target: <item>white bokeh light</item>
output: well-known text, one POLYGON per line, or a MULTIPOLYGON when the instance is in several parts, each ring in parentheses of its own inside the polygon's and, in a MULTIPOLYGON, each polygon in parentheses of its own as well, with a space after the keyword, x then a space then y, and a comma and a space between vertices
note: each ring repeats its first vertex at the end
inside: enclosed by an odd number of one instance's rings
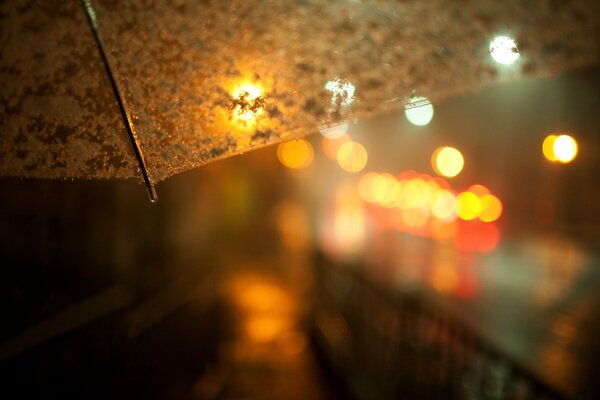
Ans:
POLYGON ((413 124, 419 126, 424 126, 430 123, 432 119, 434 114, 434 110, 433 106, 430 101, 426 97, 418 96, 412 96, 407 102, 405 106, 405 114, 407 119, 413 124))
POLYGON ((497 36, 491 41, 489 49, 492 57, 497 63, 508 65, 514 63, 518 59, 520 55, 515 40, 509 37, 505 36, 497 36))
POLYGON ((349 128, 349 123, 345 122, 346 123, 341 123, 333 126, 325 127, 320 129, 320 133, 325 137, 329 139, 338 139, 344 136, 348 132, 349 128))
POLYGON ((354 101, 356 88, 352 83, 347 80, 338 77, 334 80, 328 81, 325 86, 325 89, 331 93, 331 100, 332 104, 347 107, 354 101))

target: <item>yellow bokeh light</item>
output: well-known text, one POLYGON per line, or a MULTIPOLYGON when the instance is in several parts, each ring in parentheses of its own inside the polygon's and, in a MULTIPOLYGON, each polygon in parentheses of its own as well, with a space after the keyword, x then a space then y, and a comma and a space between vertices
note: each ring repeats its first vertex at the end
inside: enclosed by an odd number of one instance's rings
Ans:
POLYGON ((454 216, 455 211, 456 207, 456 201, 455 197, 453 193, 447 190, 442 189, 435 192, 431 198, 430 203, 430 209, 432 214, 436 217, 440 219, 448 219, 454 216))
POLYGON ((479 215, 479 219, 484 222, 492 222, 497 220, 501 216, 503 209, 502 203, 496 196, 489 194, 480 197, 481 203, 481 211, 479 215))
POLYGON ((402 221, 407 227, 418 228, 425 226, 429 218, 429 214, 427 209, 417 208, 411 208, 409 209, 403 209, 401 216, 402 221))
POLYGON ((479 197, 475 194, 471 192, 467 191, 459 194, 456 198, 456 213, 459 218, 467 221, 476 219, 480 214, 482 210, 482 203, 479 197))
POLYGON ((423 182, 421 179, 415 178, 403 182, 403 188, 400 200, 399 199, 398 206, 403 209, 406 209, 418 207, 421 201, 421 190, 423 186, 423 182))
POLYGON ((484 186, 479 184, 476 184, 471 186, 466 190, 473 193, 480 197, 480 198, 491 193, 489 189, 484 186))
POLYGON ((562 163, 568 163, 572 161, 576 156, 578 152, 578 148, 577 143, 574 138, 568 135, 559 135, 554 141, 553 148, 553 152, 557 160, 562 163))
POLYGON ((233 102, 234 118, 241 121, 250 122, 255 119, 256 116, 261 115, 264 111, 265 102, 262 89, 255 85, 247 83, 239 86, 233 92, 233 102))
POLYGON ((360 179, 358 183, 358 191, 361 198, 365 201, 370 203, 374 203, 378 202, 378 198, 383 197, 382 193, 380 196, 378 189, 379 174, 374 172, 370 172, 363 175, 360 179))
POLYGON ((354 173, 359 172, 367 165, 368 155, 366 149, 359 142, 349 141, 340 146, 337 153, 337 159, 338 163, 343 170, 354 173))
POLYGON ((440 147, 434 151, 432 158, 432 167, 437 174, 447 177, 454 177, 460 173, 464 166, 464 159, 460 151, 452 147, 440 147))
POLYGON ((326 157, 332 160, 336 160, 338 151, 341 145, 352 140, 346 133, 340 137, 336 138, 332 138, 324 137, 322 141, 322 148, 324 153, 326 157))
POLYGON ((401 193, 401 186, 394 176, 388 173, 385 173, 380 175, 384 183, 382 185, 384 189, 381 196, 378 201, 382 205, 386 207, 390 207, 394 206, 398 199, 401 193))
POLYGON ((287 167, 293 169, 300 169, 305 168, 311 164, 314 154, 312 146, 309 142, 303 139, 299 139, 279 144, 277 151, 278 157, 282 164, 287 167))
POLYGON ((366 233, 365 214, 363 204, 356 194, 356 187, 351 185, 343 185, 337 188, 336 194, 333 229, 337 250, 343 253, 350 254, 354 253, 360 250, 364 243, 366 233))
POLYGON ((576 141, 573 137, 563 134, 561 135, 550 135, 545 138, 542 147, 543 154, 548 160, 563 163, 569 163, 577 156, 578 150, 578 146, 576 141))
POLYGON ((542 150, 543 154, 548 160, 553 161, 557 161, 557 159, 554 153, 554 143, 557 137, 557 135, 548 135, 543 142, 542 146, 542 150))

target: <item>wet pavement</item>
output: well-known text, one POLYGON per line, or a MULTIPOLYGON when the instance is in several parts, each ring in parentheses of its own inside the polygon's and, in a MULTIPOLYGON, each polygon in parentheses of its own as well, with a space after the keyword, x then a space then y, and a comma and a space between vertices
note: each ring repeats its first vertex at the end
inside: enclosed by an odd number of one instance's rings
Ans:
POLYGON ((195 397, 201 399, 331 399, 336 398, 318 365, 310 346, 304 322, 306 317, 303 313, 306 309, 299 300, 289 282, 282 281, 280 277, 255 271, 242 271, 228 277, 224 282, 222 291, 223 297, 232 308, 231 331, 230 340, 220 343, 220 357, 216 365, 210 367, 196 382, 194 388, 195 397))
POLYGON ((516 240, 505 237, 494 251, 484 253, 459 251, 453 245, 437 243, 429 239, 403 234, 388 233, 378 241, 377 251, 366 251, 362 266, 366 275, 383 287, 392 288, 400 292, 423 292, 501 351, 531 371, 545 383, 574 399, 591 399, 600 397, 600 391, 595 378, 596 372, 600 367, 600 348, 597 338, 600 333, 600 295, 597 289, 600 284, 600 259, 594 252, 563 237, 544 235, 521 237, 516 240))
POLYGON ((32 326, 2 344, 0 369, 4 390, 19 397, 70 398, 219 399, 339 399, 314 355, 307 332, 308 307, 306 287, 306 269, 294 276, 280 266, 269 266, 270 260, 253 261, 249 263, 223 265, 223 273, 210 272, 198 277, 188 276, 162 285, 161 289, 140 300, 131 288, 124 286, 113 287, 78 303, 32 326))

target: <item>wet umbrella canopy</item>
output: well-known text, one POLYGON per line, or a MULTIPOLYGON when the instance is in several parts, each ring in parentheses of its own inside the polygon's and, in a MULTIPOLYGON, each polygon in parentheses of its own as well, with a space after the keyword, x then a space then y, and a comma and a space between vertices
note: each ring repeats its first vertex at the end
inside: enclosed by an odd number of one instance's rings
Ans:
POLYGON ((546 76, 599 61, 600 5, 597 1, 511 0, 503 1, 485 0, 477 2, 352 0, 128 1, 37 1, 15 0, 0 4, 0 132, 0 175, 45 178, 142 178, 139 161, 134 155, 131 139, 136 139, 146 161, 148 180, 153 183, 214 160, 317 131, 319 127, 341 120, 403 110, 404 100, 415 91, 437 103, 450 96, 502 81, 527 76, 546 76), (491 40, 500 34, 515 37, 521 57, 510 67, 495 63, 489 54, 491 40), (119 95, 111 85, 111 73, 137 137, 128 137, 128 124, 119 109, 119 95), (108 61, 108 71, 92 29, 94 21, 108 61), (348 88, 356 89, 353 98, 348 97, 348 88))

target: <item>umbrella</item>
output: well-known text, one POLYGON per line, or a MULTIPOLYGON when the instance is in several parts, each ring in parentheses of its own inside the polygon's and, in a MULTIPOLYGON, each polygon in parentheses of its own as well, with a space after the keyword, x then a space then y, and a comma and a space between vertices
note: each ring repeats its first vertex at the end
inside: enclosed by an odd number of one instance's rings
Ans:
POLYGON ((0 175, 43 178, 111 178, 144 180, 154 199, 154 185, 170 176, 205 163, 317 131, 320 126, 402 110, 411 92, 423 95, 436 103, 450 96, 512 79, 552 75, 599 61, 600 5, 595 1, 513 0, 448 1, 326 0, 162 0, 53 0, 43 1, 10 0, 0 4, 0 49, 1 113, 0 175), (489 56, 489 43, 498 34, 515 37, 521 57, 511 66, 498 65, 489 56))

